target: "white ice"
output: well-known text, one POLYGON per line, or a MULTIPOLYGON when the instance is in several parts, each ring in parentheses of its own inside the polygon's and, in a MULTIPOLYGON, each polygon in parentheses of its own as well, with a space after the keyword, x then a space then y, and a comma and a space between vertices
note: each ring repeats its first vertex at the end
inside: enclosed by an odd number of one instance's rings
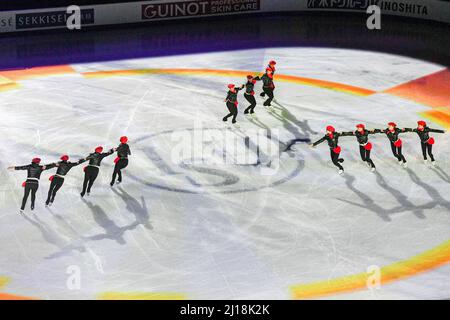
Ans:
MULTIPOLYGON (((241 110, 248 103, 240 96, 239 129, 228 130, 221 120, 227 112, 223 101, 228 82, 243 83, 243 78, 200 75, 147 75, 86 78, 76 73, 23 80, 20 89, 0 93, 0 134, 3 138, 0 147, 0 276, 11 278, 3 292, 47 299, 94 299, 104 292, 175 292, 193 299, 290 299, 290 285, 320 281, 365 272, 370 265, 385 266, 417 255, 450 240, 450 135, 436 135, 435 155, 439 166, 434 168, 423 163, 417 135, 408 133, 402 136, 409 169, 399 167, 392 155, 386 137, 379 135, 372 137, 374 148, 372 157, 379 170, 374 175, 360 160, 354 137, 341 138, 346 175, 339 176, 329 160, 329 152, 325 143, 312 150, 303 143, 294 144, 292 151, 272 154, 259 166, 253 153, 245 164, 198 164, 174 160, 175 136, 193 140, 182 146, 196 150, 208 144, 215 152, 210 159, 221 160, 221 144, 216 141, 194 141, 192 129, 201 126, 222 133, 228 132, 230 141, 259 129, 271 129, 276 137, 272 142, 279 147, 293 138, 320 139, 326 125, 332 124, 339 130, 353 130, 356 123, 364 122, 371 128, 385 128, 387 121, 397 121, 400 126, 411 127, 429 107, 404 99, 381 93, 366 97, 284 82, 277 83, 275 112, 266 112, 258 95, 257 120, 246 119, 241 110), (5 170, 9 165, 25 165, 37 154, 47 163, 55 161, 66 152, 73 159, 88 155, 97 145, 113 148, 124 133, 129 137, 132 154, 122 185, 109 188, 114 156, 105 159, 91 196, 84 201, 79 196, 83 175, 81 166, 71 170, 51 209, 44 206, 51 170, 42 175, 35 211, 19 215, 24 172, 5 170), (81 288, 71 291, 66 284, 70 265, 81 269, 81 288), (275 172, 263 172, 269 160, 281 155, 275 172)), ((107 70, 155 68, 200 68, 262 71, 269 59, 277 59, 277 73, 327 80, 380 91, 443 69, 437 65, 404 57, 361 51, 309 48, 272 48, 265 49, 72 65, 79 72, 107 70)), ((450 298, 450 268, 445 266, 423 274, 385 285, 375 292, 364 290, 331 298, 450 298)), ((239 138, 238 154, 245 151, 239 138)), ((430 126, 440 128, 438 124, 430 122, 430 126)))

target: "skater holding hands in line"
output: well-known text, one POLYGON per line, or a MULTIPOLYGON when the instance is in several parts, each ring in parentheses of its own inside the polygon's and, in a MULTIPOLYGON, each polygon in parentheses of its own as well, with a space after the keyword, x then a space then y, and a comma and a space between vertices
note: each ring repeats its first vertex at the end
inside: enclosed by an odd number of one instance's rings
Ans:
POLYGON ((87 193, 89 195, 92 187, 98 175, 100 168, 102 160, 106 157, 112 154, 117 150, 111 149, 107 152, 103 153, 103 147, 100 146, 95 149, 95 152, 86 157, 86 160, 90 162, 84 169, 85 175, 84 179, 82 192, 80 194, 82 198, 87 193))
POLYGON ((388 123, 388 128, 383 130, 378 130, 378 132, 386 134, 390 142, 391 148, 393 154, 397 159, 399 164, 403 166, 405 168, 407 167, 407 163, 405 158, 403 154, 402 153, 402 141, 399 137, 399 134, 402 133, 407 132, 407 129, 399 129, 396 124, 397 123, 391 122, 388 123))
POLYGON ((36 193, 39 187, 39 180, 41 175, 43 171, 48 170, 55 167, 56 165, 55 163, 49 164, 44 166, 40 165, 41 159, 39 158, 33 158, 31 164, 22 166, 12 166, 7 168, 10 170, 27 170, 27 179, 22 185, 24 188, 24 194, 21 207, 20 212, 23 213, 30 193, 31 193, 31 210, 34 210, 35 204, 36 193))
POLYGON ((53 204, 56 194, 63 185, 65 178, 68 173, 73 167, 77 166, 86 161, 86 159, 80 159, 76 162, 69 162, 69 155, 64 155, 60 157, 61 162, 56 163, 57 170, 56 174, 50 177, 51 184, 48 192, 48 196, 46 202, 46 206, 50 206, 53 204))
POLYGON ((122 182, 122 172, 120 172, 128 166, 128 156, 132 154, 131 153, 130 148, 128 144, 128 137, 124 136, 120 138, 120 144, 117 149, 116 147, 117 155, 117 156, 115 160, 114 159, 115 164, 114 171, 112 177, 112 179, 110 185, 113 186, 116 180, 116 176, 118 176, 117 184, 122 182))
POLYGON ((372 148, 372 144, 369 140, 369 135, 378 133, 382 132, 379 129, 369 130, 366 129, 364 124, 359 124, 355 126, 357 130, 353 132, 346 132, 343 134, 350 136, 355 136, 359 145, 360 154, 362 161, 366 162, 370 168, 373 173, 376 169, 375 165, 371 159, 370 155, 372 148))
POLYGON ((251 104, 245 109, 244 114, 249 114, 247 113, 253 114, 257 103, 255 98, 254 95, 255 94, 254 89, 256 82, 262 80, 257 76, 258 77, 253 77, 253 75, 248 75, 247 77, 247 81, 245 85, 245 89, 244 96, 246 100, 251 104))
POLYGON ((323 142, 327 141, 328 145, 330 149, 330 153, 331 159, 334 165, 340 170, 338 172, 341 176, 344 172, 344 167, 340 164, 343 163, 345 159, 339 158, 341 152, 341 148, 338 144, 339 137, 344 136, 350 136, 351 134, 344 132, 340 133, 336 132, 335 128, 331 126, 326 126, 326 134, 322 138, 310 145, 313 149, 314 148, 323 142))
POLYGON ((417 133, 420 139, 422 152, 425 164, 427 161, 427 153, 430 158, 432 165, 435 165, 435 159, 432 152, 432 148, 435 142, 434 138, 429 136, 429 133, 445 133, 445 130, 433 129, 428 127, 425 121, 419 120, 417 128, 413 129, 409 128, 406 129, 407 132, 413 132, 417 133))
POLYGON ((240 86, 242 87, 236 88, 234 84, 229 84, 228 86, 229 92, 228 90, 227 96, 224 101, 225 102, 229 112, 223 119, 224 123, 225 122, 229 119, 228 118, 232 116, 232 124, 236 123, 236 118, 238 114, 238 105, 237 96, 239 91, 243 89, 245 85, 240 86))

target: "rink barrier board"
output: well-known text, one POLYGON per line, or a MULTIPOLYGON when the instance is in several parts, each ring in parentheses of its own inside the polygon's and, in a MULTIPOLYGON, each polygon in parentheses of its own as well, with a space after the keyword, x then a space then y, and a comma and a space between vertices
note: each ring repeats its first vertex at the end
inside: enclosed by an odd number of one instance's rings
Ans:
MULTIPOLYGON (((380 6, 382 14, 430 20, 449 23, 450 11, 450 2, 435 0, 375 0, 359 1, 337 0, 330 1, 316 0, 285 0, 281 1, 265 0, 242 0, 236 5, 229 5, 221 4, 221 1, 183 0, 154 1, 131 2, 86 6, 81 6, 82 14, 89 12, 89 19, 82 20, 84 27, 124 24, 144 23, 154 21, 191 19, 203 17, 226 16, 244 14, 271 13, 300 12, 344 12, 365 13, 368 5, 375 4, 380 6), (175 4, 180 7, 185 7, 181 11, 169 6, 175 4), (154 7, 159 8, 152 11, 148 9, 154 7), (163 13, 164 8, 168 8, 163 13)), ((54 8, 0 12, 0 33, 42 30, 65 28, 67 26, 61 26, 61 19, 64 19, 65 7, 54 8)))

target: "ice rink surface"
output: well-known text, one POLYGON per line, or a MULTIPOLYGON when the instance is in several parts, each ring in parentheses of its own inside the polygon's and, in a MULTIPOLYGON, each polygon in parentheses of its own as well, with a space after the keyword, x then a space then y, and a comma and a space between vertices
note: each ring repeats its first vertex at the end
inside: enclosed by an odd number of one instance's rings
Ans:
MULTIPOLYGON (((26 297, 49 299, 82 299, 123 298, 133 294, 145 297, 205 299, 379 298, 450 298, 450 202, 450 134, 434 134, 436 167, 423 163, 418 136, 412 133, 401 135, 409 168, 403 170, 392 155, 386 135, 370 136, 374 146, 372 157, 378 170, 373 174, 360 159, 355 137, 345 137, 340 140, 346 173, 340 177, 331 163, 326 143, 312 150, 306 143, 323 137, 325 125, 333 124, 338 131, 351 131, 361 121, 369 128, 386 128, 387 121, 396 121, 400 127, 412 127, 434 107, 415 99, 388 93, 388 89, 444 71, 445 67, 405 57, 370 52, 319 48, 270 48, 250 50, 83 64, 19 72, 0 73, 3 79, 14 81, 13 87, 0 92, 0 180, 0 292, 26 297), (114 156, 105 159, 91 195, 81 200, 82 165, 71 170, 51 209, 44 206, 52 170, 42 173, 36 211, 19 215, 24 171, 6 171, 7 166, 28 164, 33 157, 40 156, 45 164, 57 161, 62 154, 69 154, 73 160, 86 156, 98 145, 108 148, 117 146, 121 135, 129 136, 132 155, 121 186, 109 188, 114 156), (228 83, 244 84, 246 71, 261 73, 270 59, 277 60, 276 85, 274 110, 268 113, 257 93, 256 118, 245 117, 241 112, 248 102, 239 94, 239 128, 229 128, 220 120, 227 113, 224 103, 228 83), (205 161, 221 159, 224 153, 223 141, 238 141, 235 156, 245 152, 251 144, 272 144, 272 154, 252 154, 243 160, 224 164, 205 161), (365 285, 373 266, 381 268, 381 287, 368 290, 365 285), (81 280, 79 289, 68 286, 78 270, 81 280), (268 141, 245 139, 255 133, 264 133, 268 141), (285 148, 293 139, 300 140, 289 149, 285 148), (186 159, 186 150, 194 155, 193 159, 186 159), (224 140, 210 138, 223 134, 224 140), (200 148, 206 155, 198 158, 200 148)), ((431 128, 448 129, 444 122, 426 118, 431 128)))

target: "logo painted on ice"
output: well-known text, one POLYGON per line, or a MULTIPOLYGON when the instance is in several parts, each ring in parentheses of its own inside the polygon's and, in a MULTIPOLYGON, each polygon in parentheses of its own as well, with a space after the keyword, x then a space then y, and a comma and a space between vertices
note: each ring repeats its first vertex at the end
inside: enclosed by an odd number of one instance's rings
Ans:
POLYGON ((234 131, 212 128, 201 129, 201 136, 197 137, 198 131, 192 128, 183 130, 169 130, 146 136, 136 140, 136 144, 145 156, 146 161, 150 162, 150 169, 138 176, 128 173, 129 177, 146 186, 174 192, 197 194, 206 193, 243 193, 273 187, 284 183, 296 177, 304 167, 304 161, 288 154, 290 150, 285 150, 286 145, 279 140, 273 132, 262 135, 256 135, 246 134, 241 131, 234 131))

